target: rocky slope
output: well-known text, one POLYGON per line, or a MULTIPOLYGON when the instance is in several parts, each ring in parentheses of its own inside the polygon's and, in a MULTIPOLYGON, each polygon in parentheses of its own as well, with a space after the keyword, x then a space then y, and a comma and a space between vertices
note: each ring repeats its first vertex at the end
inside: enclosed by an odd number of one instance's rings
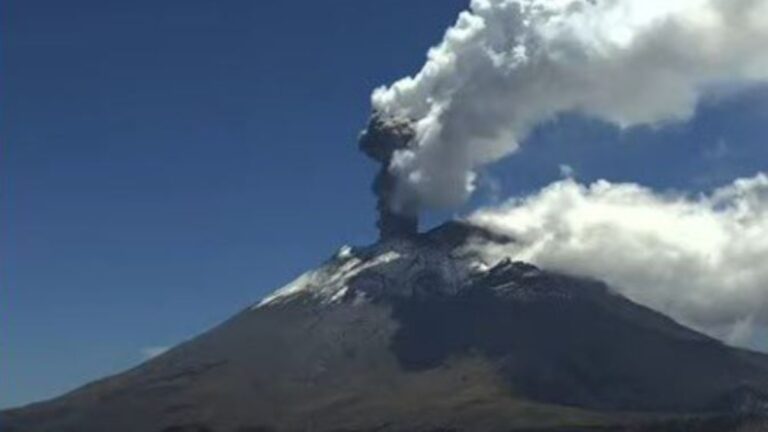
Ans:
POLYGON ((466 430, 489 431, 538 430, 731 430, 757 428, 768 403, 768 356, 735 349, 684 327, 666 317, 621 297, 604 284, 544 271, 522 262, 485 262, 469 245, 490 245, 514 241, 462 223, 449 223, 419 237, 392 240, 364 248, 343 248, 332 259, 222 325, 133 370, 95 383, 54 400, 1 414, 2 432, 153 432, 208 431, 212 432, 384 430, 466 430))

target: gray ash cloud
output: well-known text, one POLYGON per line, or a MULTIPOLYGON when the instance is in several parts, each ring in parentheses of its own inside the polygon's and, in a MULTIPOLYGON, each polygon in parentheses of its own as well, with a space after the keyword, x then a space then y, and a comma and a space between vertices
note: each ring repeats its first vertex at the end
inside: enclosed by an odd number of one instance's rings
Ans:
POLYGON ((372 189, 377 197, 377 208, 379 215, 377 223, 381 239, 415 235, 418 231, 418 209, 415 203, 410 203, 399 198, 397 192, 399 181, 398 177, 391 172, 390 168, 393 158, 398 150, 404 150, 415 137, 415 132, 411 123, 404 120, 396 120, 379 116, 374 113, 367 127, 361 135, 359 143, 361 151, 380 164, 380 169, 373 183, 372 189))

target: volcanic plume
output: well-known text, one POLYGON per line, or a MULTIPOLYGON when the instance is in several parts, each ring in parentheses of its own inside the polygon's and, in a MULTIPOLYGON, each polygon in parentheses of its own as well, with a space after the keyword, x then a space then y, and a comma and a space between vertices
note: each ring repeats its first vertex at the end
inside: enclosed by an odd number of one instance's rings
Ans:
POLYGON ((415 136, 411 123, 404 120, 388 119, 377 116, 373 116, 367 128, 360 137, 360 147, 368 156, 381 164, 380 169, 373 183, 373 190, 377 197, 377 208, 379 216, 377 224, 382 240, 399 237, 407 237, 416 234, 418 230, 418 207, 412 202, 399 200, 396 194, 399 178, 390 171, 392 160, 398 150, 406 149, 415 136))
POLYGON ((764 266, 765 244, 757 239, 730 249, 732 235, 767 238, 768 178, 757 177, 696 201, 657 196, 638 187, 599 183, 587 190, 568 180, 538 196, 504 210, 478 212, 469 222, 453 221, 419 234, 419 211, 461 203, 472 192, 478 168, 513 152, 534 127, 562 112, 573 111, 624 127, 687 118, 710 84, 768 79, 768 0, 473 0, 418 74, 373 93, 373 115, 360 140, 360 149, 381 165, 372 189, 377 194, 381 241, 365 246, 345 246, 324 262, 222 324, 126 372, 88 385, 56 399, 0 413, 2 432, 80 432, 463 431, 720 432, 765 430, 768 413, 768 355, 725 345, 623 295, 622 289, 574 272, 565 263, 577 255, 579 268, 606 267, 619 257, 632 265, 628 272, 613 268, 614 281, 648 281, 634 276, 660 267, 660 282, 670 282, 669 273, 684 268, 715 281, 712 263, 725 262, 736 287, 759 288, 763 272, 739 272, 764 266), (661 218, 667 222, 655 232, 639 221, 661 218), (636 246, 634 260, 624 258, 626 238, 636 246), (647 253, 659 250, 672 251, 675 258, 647 253), (701 232, 718 235, 701 240, 701 232), (541 261, 540 267, 521 260, 541 261))
POLYGON ((768 0, 472 0, 469 10, 461 14, 440 43, 429 51, 427 61, 418 73, 376 90, 372 95, 374 136, 382 126, 392 125, 399 130, 401 119, 409 119, 413 136, 395 146, 383 145, 389 174, 398 180, 387 180, 387 194, 397 202, 408 202, 408 212, 429 208, 451 207, 461 203, 473 192, 480 168, 516 151, 534 128, 564 113, 575 113, 624 128, 685 120, 695 112, 698 100, 720 86, 743 86, 768 81, 768 0))

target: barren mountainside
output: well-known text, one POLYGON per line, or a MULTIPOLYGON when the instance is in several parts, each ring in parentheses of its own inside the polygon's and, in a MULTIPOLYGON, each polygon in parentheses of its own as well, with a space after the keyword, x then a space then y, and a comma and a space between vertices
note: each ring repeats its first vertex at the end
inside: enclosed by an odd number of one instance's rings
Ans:
POLYGON ((391 239, 368 247, 344 249, 320 266, 214 329, 130 371, 91 384, 57 399, 0 414, 2 432, 216 432, 373 430, 382 431, 469 430, 473 431, 572 430, 699 431, 760 430, 760 417, 768 405, 768 356, 730 347, 687 328, 658 313, 627 300, 602 283, 541 270, 531 265, 512 261, 486 262, 471 248, 515 241, 467 224, 452 222, 418 236, 391 239))

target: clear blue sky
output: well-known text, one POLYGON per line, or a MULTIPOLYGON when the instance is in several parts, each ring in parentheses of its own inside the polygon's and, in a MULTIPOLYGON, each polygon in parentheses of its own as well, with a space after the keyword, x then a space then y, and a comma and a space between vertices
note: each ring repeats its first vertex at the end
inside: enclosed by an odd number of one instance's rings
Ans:
MULTIPOLYGON (((293 2, 186 0, 143 1, 7 0, 0 4, 0 136, 1 140, 0 177, 0 408, 51 396, 140 362, 146 348, 171 345, 211 327, 326 258, 343 243, 363 244, 374 240, 374 200, 368 189, 375 167, 356 151, 356 137, 369 112, 369 93, 373 88, 418 69, 428 49, 468 1, 360 0, 311 0, 293 2)), ((621 133, 604 125, 569 116, 540 129, 518 155, 494 166, 487 172, 504 198, 527 192, 556 179, 561 162, 573 166, 582 180, 636 181, 661 189, 703 190, 766 169, 765 125, 768 120, 768 90, 728 95, 705 102, 690 124, 621 133)), ((489 200, 494 193, 487 187, 463 211, 489 200)), ((433 222, 447 215, 430 215, 433 222)))

